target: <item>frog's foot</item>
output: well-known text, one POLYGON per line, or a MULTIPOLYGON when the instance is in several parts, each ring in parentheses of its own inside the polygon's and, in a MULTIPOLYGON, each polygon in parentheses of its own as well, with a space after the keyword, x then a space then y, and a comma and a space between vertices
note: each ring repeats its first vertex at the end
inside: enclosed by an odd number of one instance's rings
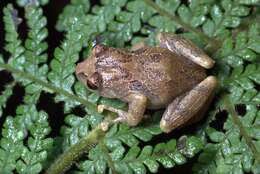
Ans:
POLYGON ((214 76, 210 76, 197 85, 190 91, 178 97, 169 105, 164 113, 160 123, 160 126, 163 131, 167 133, 177 128, 185 126, 185 125, 193 123, 201 119, 203 115, 207 109, 211 100, 212 100, 215 89, 217 85, 217 81, 215 77, 214 76))
POLYGON ((125 111, 124 111, 120 109, 115 108, 107 105, 98 105, 97 109, 99 113, 101 113, 105 110, 107 110, 118 114, 119 116, 125 114, 125 111))
POLYGON ((136 93, 132 93, 127 96, 126 96, 125 100, 129 103, 129 107, 127 112, 120 109, 115 108, 110 106, 104 105, 99 105, 98 108, 98 112, 103 112, 104 109, 118 114, 119 117, 113 121, 116 123, 120 122, 124 123, 126 123, 130 126, 135 126, 142 120, 144 116, 144 112, 146 107, 147 98, 142 94, 136 93))
POLYGON ((115 108, 110 106, 104 105, 98 105, 98 112, 101 113, 105 110, 107 110, 115 113, 118 114, 118 118, 117 118, 112 122, 116 123, 120 123, 119 122, 123 123, 127 122, 127 112, 124 111, 120 109, 115 108))

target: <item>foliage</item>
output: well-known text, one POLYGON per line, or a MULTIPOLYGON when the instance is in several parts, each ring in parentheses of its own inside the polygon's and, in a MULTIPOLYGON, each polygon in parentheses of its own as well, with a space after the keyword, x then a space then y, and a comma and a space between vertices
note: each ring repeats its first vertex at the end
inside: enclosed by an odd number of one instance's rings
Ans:
POLYGON ((43 168, 43 164, 46 163, 47 155, 48 151, 52 146, 53 139, 45 137, 51 132, 47 119, 48 117, 46 113, 42 111, 37 111, 36 107, 33 100, 34 96, 29 96, 25 101, 25 105, 21 105, 17 108, 15 117, 9 116, 7 117, 2 130, 1 146, 0 151, 1 156, 0 163, 1 169, 1 173, 13 173, 12 171, 16 170, 19 173, 24 173, 28 174, 39 173, 43 168))
POLYGON ((259 5, 259 0, 195 0, 184 2, 177 0, 129 0, 102 0, 96 5, 91 6, 90 0, 73 0, 65 6, 56 23, 56 29, 64 34, 64 38, 60 45, 55 48, 53 53, 47 53, 50 43, 46 42, 48 35, 47 24, 48 18, 44 17, 43 6, 48 4, 48 0, 17 0, 16 4, 24 10, 24 21, 27 27, 26 38, 22 37, 18 31, 22 20, 13 4, 8 4, 3 10, 5 50, 0 56, 0 71, 6 70, 12 73, 13 81, 4 85, 0 98, 0 115, 3 122, 0 143, 0 173, 39 173, 47 170, 51 173, 67 171, 69 166, 75 165, 69 172, 74 173, 142 173, 155 173, 160 172, 160 166, 167 168, 172 168, 176 165, 183 165, 193 157, 193 172, 202 174, 249 173, 260 174, 260 162, 257 156, 260 152, 260 113, 259 109, 260 99, 259 87, 260 83, 260 71, 259 58, 260 42, 259 5), (149 45, 156 45, 155 34, 162 31, 177 33, 190 39, 209 54, 216 62, 215 68, 210 72, 219 78, 219 88, 206 116, 208 120, 196 125, 198 130, 181 136, 171 136, 166 141, 160 138, 163 134, 159 127, 159 122, 162 112, 156 111, 139 126, 131 128, 124 124, 116 124, 110 125, 114 117, 112 113, 99 114, 96 110, 96 104, 105 104, 120 108, 126 109, 126 104, 117 100, 104 98, 84 88, 82 84, 77 81, 74 74, 76 63, 88 56, 92 46, 96 43, 102 42, 110 46, 127 48, 136 43, 143 42, 149 45), (51 127, 55 123, 54 116, 40 109, 40 96, 50 92, 55 102, 64 104, 62 111, 64 118, 64 125, 60 125, 60 135, 51 134, 51 127), (12 106, 16 112, 11 115, 5 115, 9 97, 17 93, 13 88, 18 85, 24 89, 23 100, 18 106, 12 106), (110 127, 104 135, 100 127, 107 123, 110 127), (225 101, 226 97, 232 106, 238 108, 238 115, 225 101), (226 111, 227 117, 222 125, 220 121, 226 111), (52 161, 61 153, 63 153, 56 163, 52 161), (82 114, 75 112, 78 108, 82 114))

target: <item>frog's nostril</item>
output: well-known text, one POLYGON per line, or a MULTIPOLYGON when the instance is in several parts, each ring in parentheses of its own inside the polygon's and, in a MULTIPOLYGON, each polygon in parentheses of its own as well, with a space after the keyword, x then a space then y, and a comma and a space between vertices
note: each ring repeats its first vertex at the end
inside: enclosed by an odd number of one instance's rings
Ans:
POLYGON ((79 80, 85 84, 87 77, 84 73, 80 72, 82 73, 76 73, 76 75, 78 79, 79 80))
POLYGON ((85 64, 84 62, 80 63, 77 64, 75 72, 76 72, 76 75, 78 75, 84 72, 85 64))

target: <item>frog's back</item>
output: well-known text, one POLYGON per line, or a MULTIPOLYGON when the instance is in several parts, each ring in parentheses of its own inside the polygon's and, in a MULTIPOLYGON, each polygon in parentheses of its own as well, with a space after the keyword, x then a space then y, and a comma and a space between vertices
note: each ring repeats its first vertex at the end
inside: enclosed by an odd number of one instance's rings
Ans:
POLYGON ((134 52, 133 53, 136 60, 134 64, 136 70, 133 78, 134 78, 133 84, 129 86, 131 90, 135 90, 135 88, 140 91, 140 90, 148 97, 149 101, 148 108, 159 108, 167 106, 173 99, 179 95, 184 93, 191 89, 206 77, 205 71, 203 68, 184 57, 182 57, 166 49, 158 47, 147 47, 141 49, 134 52))

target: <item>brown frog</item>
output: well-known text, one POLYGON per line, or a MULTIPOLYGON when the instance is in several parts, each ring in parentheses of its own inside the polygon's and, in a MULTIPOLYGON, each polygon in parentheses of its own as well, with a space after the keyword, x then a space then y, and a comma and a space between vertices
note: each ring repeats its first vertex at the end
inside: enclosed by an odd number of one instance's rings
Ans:
POLYGON ((160 43, 158 47, 152 47, 144 46, 132 51, 127 51, 123 49, 108 47, 101 45, 96 45, 93 49, 90 57, 76 66, 76 76, 90 89, 97 89, 101 96, 112 98, 117 98, 128 103, 129 107, 127 112, 119 109, 104 105, 99 105, 97 110, 101 111, 105 109, 116 113, 120 116, 114 122, 124 122, 131 126, 137 125, 142 119, 146 108, 153 109, 166 108, 161 120, 160 125, 161 129, 165 132, 169 132, 176 128, 193 123, 201 118, 208 106, 210 101, 213 97, 214 92, 218 82, 214 76, 206 76, 205 68, 208 69, 214 66, 214 61, 190 41, 179 36, 168 33, 158 33, 157 38, 160 43))

